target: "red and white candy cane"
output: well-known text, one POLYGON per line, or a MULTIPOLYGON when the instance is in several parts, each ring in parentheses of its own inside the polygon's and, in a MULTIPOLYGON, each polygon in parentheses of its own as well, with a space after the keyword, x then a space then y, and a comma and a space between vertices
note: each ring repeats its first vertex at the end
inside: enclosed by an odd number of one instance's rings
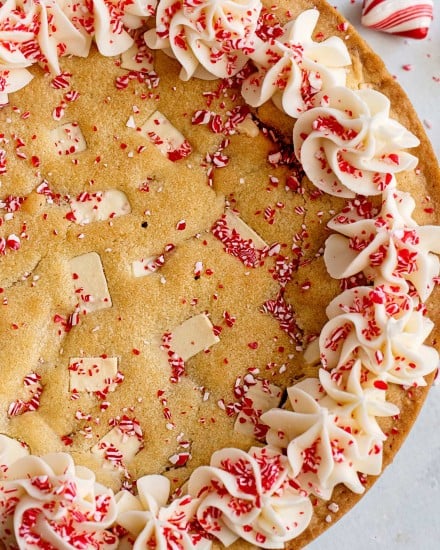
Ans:
POLYGON ((422 39, 427 36, 431 22, 433 18, 433 0, 364 0, 363 4, 361 21, 364 26, 373 29, 389 33, 418 39, 422 39))

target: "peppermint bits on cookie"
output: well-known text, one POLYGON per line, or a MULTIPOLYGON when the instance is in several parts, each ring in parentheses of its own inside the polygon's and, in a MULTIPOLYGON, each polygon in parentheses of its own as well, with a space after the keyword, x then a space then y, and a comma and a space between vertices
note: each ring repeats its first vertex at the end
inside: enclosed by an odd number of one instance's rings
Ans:
POLYGON ((433 18, 433 0, 364 0, 363 4, 361 21, 364 26, 373 29, 397 35, 418 39, 422 39, 427 36, 431 22, 433 18))

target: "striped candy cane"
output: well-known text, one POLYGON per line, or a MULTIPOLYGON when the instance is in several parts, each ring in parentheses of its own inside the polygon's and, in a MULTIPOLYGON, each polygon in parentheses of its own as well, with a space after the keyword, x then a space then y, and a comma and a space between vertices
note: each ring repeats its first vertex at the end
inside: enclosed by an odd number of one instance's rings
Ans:
POLYGON ((428 33, 430 24, 433 17, 433 0, 364 0, 363 4, 361 21, 364 26, 373 29, 389 33, 418 39, 422 39, 426 37, 428 33))

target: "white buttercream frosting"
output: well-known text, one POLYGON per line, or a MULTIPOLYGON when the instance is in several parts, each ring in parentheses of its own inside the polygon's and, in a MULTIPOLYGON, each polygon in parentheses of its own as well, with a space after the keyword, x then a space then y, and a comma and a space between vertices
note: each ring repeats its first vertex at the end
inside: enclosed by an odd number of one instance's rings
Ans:
POLYGON ((14 439, 0 433, 0 480, 4 478, 8 469, 13 463, 19 459, 28 455, 29 453, 27 446, 14 439))
POLYGON ((330 303, 326 311, 329 320, 322 329, 319 342, 322 363, 329 369, 341 368, 354 358, 361 359, 363 366, 385 383, 390 382, 405 386, 427 385, 423 377, 434 371, 438 364, 439 356, 437 350, 423 343, 434 327, 433 322, 425 316, 424 310, 406 294, 399 294, 398 290, 383 286, 377 287, 358 287, 345 291, 330 303))
POLYGON ((376 377, 370 375, 362 365, 361 360, 357 359, 343 366, 345 370, 341 368, 331 373, 320 368, 319 379, 321 384, 326 393, 338 406, 334 409, 338 417, 353 419, 358 427, 358 431, 380 440, 385 440, 386 436, 377 422, 376 417, 390 417, 398 415, 400 411, 398 407, 392 403, 386 401, 386 392, 374 385, 376 377))
POLYGON ((390 117, 390 100, 380 92, 370 89, 355 91, 342 87, 336 87, 319 96, 318 106, 307 111, 299 117, 294 127, 293 134, 295 153, 309 179, 321 190, 332 195, 351 198, 358 194, 369 196, 381 194, 385 189, 396 185, 394 174, 413 169, 417 166, 417 158, 403 150, 419 144, 419 139, 398 122, 390 117))
POLYGON ((116 521, 134 537, 133 550, 141 550, 147 548, 155 548, 159 550, 166 550, 170 548, 177 548, 185 550, 209 550, 212 542, 201 535, 201 528, 197 528, 196 515, 199 500, 186 495, 175 499, 167 506, 170 494, 170 481, 166 477, 159 475, 148 475, 137 480, 137 487, 138 495, 136 496, 125 490, 119 492, 116 496, 118 514, 116 521))
POLYGON ((3 69, 0 63, 0 106, 4 105, 8 103, 8 94, 12 93, 21 89, 27 85, 33 78, 30 72, 25 69, 19 68, 13 68, 3 69))
POLYGON ((113 550, 117 548, 119 538, 108 529, 116 520, 116 503, 112 491, 96 483, 94 474, 88 469, 74 465, 72 458, 64 453, 48 454, 44 457, 28 456, 20 458, 10 465, 0 483, 0 540, 9 548, 37 548, 48 547, 66 550, 77 548, 92 548, 102 550, 113 550))
POLYGON ((27 0, 8 0, 3 6, 0 13, 0 37, 14 49, 22 51, 27 60, 33 63, 37 62, 53 74, 58 74, 60 70, 58 59, 61 55, 74 55, 83 57, 88 55, 91 39, 88 35, 76 27, 65 11, 67 3, 55 0, 46 0, 39 2, 27 0), (24 47, 25 43, 30 40, 29 34, 35 39, 34 47, 24 47))
POLYGON ((6 102, 5 94, 18 90, 29 82, 31 75, 23 68, 36 62, 52 74, 60 74, 59 57, 70 55, 84 57, 88 55, 93 38, 101 54, 108 56, 118 55, 128 50, 133 45, 133 39, 130 34, 130 30, 140 27, 154 11, 155 2, 144 2, 136 0, 125 5, 104 0, 79 1, 67 0, 42 0, 38 2, 31 0, 7 0, 0 8, 0 54, 0 91, 2 104, 6 102))
POLYGON ((206 0, 200 1, 186 0, 175 2, 171 0, 162 0, 157 7, 156 18, 156 28, 150 30, 145 33, 145 39, 148 46, 154 49, 161 49, 179 61, 182 66, 180 77, 184 80, 188 80, 193 76, 204 79, 226 78, 234 75, 243 68, 248 59, 247 53, 253 50, 258 17, 262 7, 260 0, 206 0))
POLYGON ((377 284, 384 283, 399 287, 405 292, 409 291, 406 281, 412 283, 423 302, 428 298, 434 286, 434 279, 439 275, 440 263, 438 257, 430 252, 440 253, 440 227, 431 225, 419 226, 411 216, 416 204, 409 194, 394 190, 388 190, 384 192, 382 208, 378 216, 372 219, 366 219, 358 214, 355 209, 347 210, 333 218, 328 224, 330 228, 338 233, 330 236, 327 240, 324 257, 327 269, 331 277, 338 279, 350 277, 361 272, 377 284))
POLYGON ((345 409, 326 394, 318 379, 307 379, 287 389, 290 409, 274 409, 262 415, 262 419, 270 428, 267 435, 267 442, 276 447, 287 450, 287 457, 298 482, 304 489, 324 499, 329 499, 336 485, 342 483, 354 492, 361 493, 365 490, 357 473, 377 475, 381 472, 382 458, 382 446, 381 439, 376 433, 370 434, 363 432, 355 417, 354 408, 350 411, 349 405, 345 409))
POLYGON ((304 491, 299 490, 297 481, 292 478, 288 461, 281 453, 269 447, 251 449, 248 453, 238 449, 223 449, 212 454, 210 466, 203 466, 196 469, 189 480, 188 487, 189 493, 201 499, 196 516, 204 529, 219 539, 223 544, 228 545, 239 537, 261 548, 284 548, 284 543, 299 535, 309 524, 313 512, 311 502, 304 491))
POLYGON ((346 69, 352 62, 345 43, 339 37, 331 37, 319 42, 314 41, 312 36, 320 14, 317 10, 308 10, 301 13, 296 20, 291 21, 283 28, 284 32, 281 36, 263 41, 259 39, 254 52, 250 53, 250 57, 257 67, 257 71, 250 75, 242 84, 242 94, 247 103, 254 107, 258 107, 271 98, 278 108, 294 118, 312 106, 315 95, 319 92, 327 90, 335 86, 344 86, 346 82, 346 69))
MULTIPOLYGON (((36 458, 18 441, 0 434, 0 541, 9 550, 38 548, 114 550, 119 543, 115 532, 127 532, 124 542, 136 550, 148 547, 208 550, 214 536, 227 546, 240 537, 261 548, 281 548, 308 527, 313 511, 309 493, 329 499, 336 484, 342 483, 357 494, 363 492, 363 474, 379 475, 382 464, 382 444, 386 438, 376 418, 399 415, 399 408, 387 400, 388 382, 406 386, 426 385, 424 377, 438 367, 438 352, 423 343, 433 326, 419 300, 428 298, 439 272, 439 227, 418 225, 412 218, 415 203, 409 195, 396 190, 396 173, 415 168, 418 159, 403 150, 418 145, 418 139, 390 116, 390 102, 383 94, 372 90, 351 91, 344 87, 350 57, 343 41, 333 36, 318 43, 311 38, 320 14, 310 9, 285 26, 281 35, 264 41, 255 34, 262 6, 259 0, 162 0, 157 8, 156 27, 145 34, 147 44, 176 58, 182 65, 181 78, 225 78, 237 74, 251 57, 257 70, 245 80, 242 92, 247 102, 255 108, 271 98, 276 106, 298 120, 293 133, 295 150, 309 179, 321 190, 340 197, 384 194, 381 212, 364 218, 358 209, 346 210, 331 220, 328 226, 339 234, 329 237, 324 256, 331 277, 348 278, 362 271, 375 286, 350 289, 333 300, 327 308, 328 320, 317 343, 323 365, 318 379, 306 379, 288 390, 289 403, 285 409, 272 409, 260 416, 269 428, 266 447, 250 449, 248 453, 238 449, 223 449, 213 454, 210 466, 197 467, 188 484, 188 494, 170 501, 170 482, 163 476, 151 475, 137 479, 137 496, 122 490, 115 499, 111 491, 96 483, 93 472, 75 465, 70 455, 59 453, 36 458)), ((35 62, 53 74, 60 74, 59 57, 67 55, 87 56, 93 39, 102 55, 119 55, 133 46, 133 29, 139 29, 149 16, 155 15, 156 0, 134 0, 126 3, 112 0, 5 0, 0 7, 0 105, 7 102, 7 95, 25 86, 33 76, 26 68, 35 62)), ((138 433, 121 452, 123 459, 139 450, 142 433, 138 433)), ((99 458, 116 436, 112 429, 97 445, 99 458)))

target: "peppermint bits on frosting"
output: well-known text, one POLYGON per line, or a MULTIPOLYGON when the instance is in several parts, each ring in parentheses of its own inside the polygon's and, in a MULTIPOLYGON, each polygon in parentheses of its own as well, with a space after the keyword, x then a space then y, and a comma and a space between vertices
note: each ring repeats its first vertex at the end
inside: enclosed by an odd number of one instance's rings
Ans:
POLYGON ((110 530, 116 518, 116 504, 113 493, 95 481, 95 475, 85 467, 75 466, 72 458, 64 453, 49 454, 40 458, 35 456, 25 456, 21 453, 21 457, 11 464, 2 478, 0 489, 0 512, 3 520, 0 526, 0 541, 8 548, 56 548, 66 550, 77 547, 115 550, 118 546, 118 536, 110 530))
POLYGON ((266 41, 258 39, 254 52, 250 53, 250 57, 258 69, 243 82, 242 94, 247 103, 254 107, 258 107, 271 98, 277 107, 293 118, 310 108, 317 93, 325 91, 335 86, 345 86, 347 69, 352 62, 346 44, 339 38, 334 36, 320 42, 313 41, 312 36, 320 14, 314 9, 301 13, 296 20, 290 22, 284 27, 282 36, 269 37, 266 41))
POLYGON ((379 195, 387 188, 396 186, 395 174, 415 169, 419 159, 403 149, 419 146, 419 139, 398 122, 390 117, 390 100, 380 92, 369 89, 354 91, 344 87, 335 87, 320 97, 321 105, 311 109, 301 115, 294 126, 293 135, 295 154, 300 161, 307 176, 316 187, 329 194, 341 197, 352 198, 357 194, 366 195, 379 195))
POLYGON ((247 54, 254 50, 255 32, 262 7, 260 0, 241 0, 220 1, 212 0, 173 2, 173 0, 162 0, 158 5, 156 15, 156 28, 150 30, 145 33, 145 41, 151 49, 161 49, 168 55, 177 59, 182 67, 180 75, 182 80, 188 80, 193 76, 207 80, 215 78, 226 78, 236 75, 248 61, 247 54))
POLYGON ((411 216, 416 204, 411 195, 394 189, 384 192, 382 208, 376 217, 368 219, 358 214, 354 208, 348 207, 343 214, 338 214, 327 225, 336 232, 327 239, 325 249, 324 258, 329 274, 335 279, 348 278, 362 271, 369 280, 380 281, 408 293, 412 284, 422 302, 426 301, 434 287, 434 281, 438 277, 440 262, 436 254, 440 254, 440 227, 431 225, 419 226, 411 216))

